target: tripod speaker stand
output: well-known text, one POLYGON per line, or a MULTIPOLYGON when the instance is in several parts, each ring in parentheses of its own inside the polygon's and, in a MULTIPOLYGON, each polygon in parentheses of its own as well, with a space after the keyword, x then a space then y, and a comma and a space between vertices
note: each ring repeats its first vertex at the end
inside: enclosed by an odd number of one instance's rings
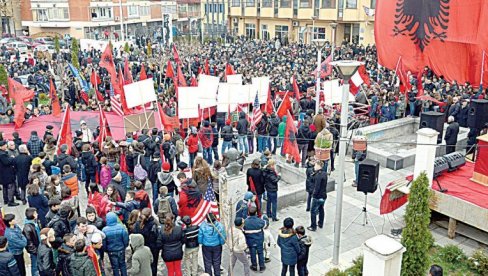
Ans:
POLYGON ((362 214, 363 218, 362 226, 366 226, 368 223, 369 222, 372 226, 377 236, 378 234, 378 233, 374 224, 367 210, 367 195, 369 195, 365 192, 364 191, 365 197, 364 205, 361 212, 355 217, 353 221, 351 221, 343 231, 343 233, 357 220, 361 217, 362 214))

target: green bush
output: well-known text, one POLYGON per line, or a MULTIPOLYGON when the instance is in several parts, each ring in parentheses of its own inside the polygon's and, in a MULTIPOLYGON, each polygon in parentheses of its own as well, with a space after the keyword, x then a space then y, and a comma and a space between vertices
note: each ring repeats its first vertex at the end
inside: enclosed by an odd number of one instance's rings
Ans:
POLYGON ((469 267, 480 275, 488 275, 488 255, 482 250, 478 250, 473 254, 471 258, 469 258, 469 267))
POLYGON ((331 270, 324 275, 328 276, 349 276, 344 272, 342 271, 337 268, 335 268, 331 270))
POLYGON ((464 262, 468 259, 467 258, 466 254, 462 251, 462 249, 457 246, 453 245, 447 245, 447 246, 440 248, 438 252, 440 258, 445 262, 455 264, 459 264, 464 262))
POLYGON ((129 53, 130 51, 130 47, 128 43, 129 42, 125 42, 124 47, 124 52, 129 53))
POLYGON ((56 35, 54 39, 54 44, 55 52, 58 53, 60 52, 60 45, 58 36, 56 35))
POLYGON ((78 61, 79 46, 78 41, 76 38, 72 38, 71 49, 71 62, 73 66, 79 70, 80 68, 79 59, 78 61))
POLYGON ((8 74, 3 64, 0 64, 0 85, 4 85, 8 90, 8 74))
POLYGON ((345 270, 346 275, 349 276, 362 276, 362 272, 363 268, 364 257, 361 255, 362 256, 358 256, 354 261, 353 259, 353 266, 345 270))

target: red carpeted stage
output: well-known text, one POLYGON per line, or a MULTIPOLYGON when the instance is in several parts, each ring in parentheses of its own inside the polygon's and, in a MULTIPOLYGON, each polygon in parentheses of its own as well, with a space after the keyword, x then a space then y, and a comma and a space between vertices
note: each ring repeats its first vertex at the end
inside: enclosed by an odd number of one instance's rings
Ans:
MULTIPOLYGON (((442 188, 449 190, 445 194, 453 196, 462 199, 486 209, 488 209, 488 187, 474 182, 469 179, 472 177, 475 165, 474 163, 467 162, 466 165, 455 171, 451 172, 447 172, 437 178, 442 188)), ((435 181, 433 181, 432 189, 439 191, 439 187, 435 181)))

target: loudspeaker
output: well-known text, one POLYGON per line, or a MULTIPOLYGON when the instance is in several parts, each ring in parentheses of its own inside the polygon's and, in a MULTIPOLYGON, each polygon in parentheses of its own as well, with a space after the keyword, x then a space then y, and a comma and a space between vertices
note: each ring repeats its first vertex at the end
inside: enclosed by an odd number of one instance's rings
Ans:
POLYGON ((470 103, 468 113, 468 127, 470 128, 474 128, 479 130, 483 128, 486 122, 487 124, 488 120, 488 100, 480 99, 475 99, 470 101, 470 103))
POLYGON ((359 164, 357 190, 358 191, 366 193, 374 193, 377 189, 378 185, 379 169, 379 162, 367 159, 359 164))
POLYGON ((444 113, 429 111, 430 112, 425 112, 421 113, 419 129, 424 128, 430 128, 435 130, 440 133, 439 134, 437 138, 437 142, 438 144, 442 143, 443 132, 444 128, 444 121, 445 117, 444 113))

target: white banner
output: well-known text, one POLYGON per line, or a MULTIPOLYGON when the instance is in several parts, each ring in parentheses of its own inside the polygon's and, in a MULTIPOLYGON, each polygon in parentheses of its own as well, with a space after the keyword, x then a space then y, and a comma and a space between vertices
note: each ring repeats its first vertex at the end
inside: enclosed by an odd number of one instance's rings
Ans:
POLYGON ((146 79, 146 80, 135 82, 130 84, 124 85, 124 91, 126 99, 127 105, 130 109, 137 106, 143 105, 150 102, 157 101, 156 92, 155 94, 153 79, 146 79))
POLYGON ((227 83, 237 84, 241 84, 241 86, 243 82, 243 78, 242 74, 236 74, 234 75, 228 75, 226 76, 227 80, 227 83))
POLYGON ((164 14, 163 15, 163 20, 162 33, 163 42, 165 45, 169 45, 174 42, 173 41, 172 19, 172 14, 168 13, 164 14))
MULTIPOLYGON (((255 77, 257 78, 252 78, 252 83, 255 88, 254 89, 258 91, 258 95, 259 103, 261 104, 265 104, 267 100, 270 82, 270 78, 268 77, 255 77)), ((253 95, 251 102, 254 102, 254 99, 255 95, 253 95)))
MULTIPOLYGON (((326 105, 338 104, 342 103, 342 91, 343 87, 340 84, 340 79, 335 79, 337 80, 325 81, 323 84, 324 101, 326 105)), ((349 94, 349 100, 350 102, 355 100, 354 94, 353 96, 352 93, 348 92, 349 94)))
POLYGON ((199 92, 198 96, 199 96, 200 101, 199 101, 201 109, 202 108, 212 107, 217 105, 217 93, 219 85, 219 78, 217 77, 205 75, 200 74, 198 84, 199 92))
POLYGON ((178 87, 178 115, 180 119, 193 118, 198 118, 199 116, 198 112, 199 102, 199 96, 198 98, 199 88, 197 87, 178 87))

